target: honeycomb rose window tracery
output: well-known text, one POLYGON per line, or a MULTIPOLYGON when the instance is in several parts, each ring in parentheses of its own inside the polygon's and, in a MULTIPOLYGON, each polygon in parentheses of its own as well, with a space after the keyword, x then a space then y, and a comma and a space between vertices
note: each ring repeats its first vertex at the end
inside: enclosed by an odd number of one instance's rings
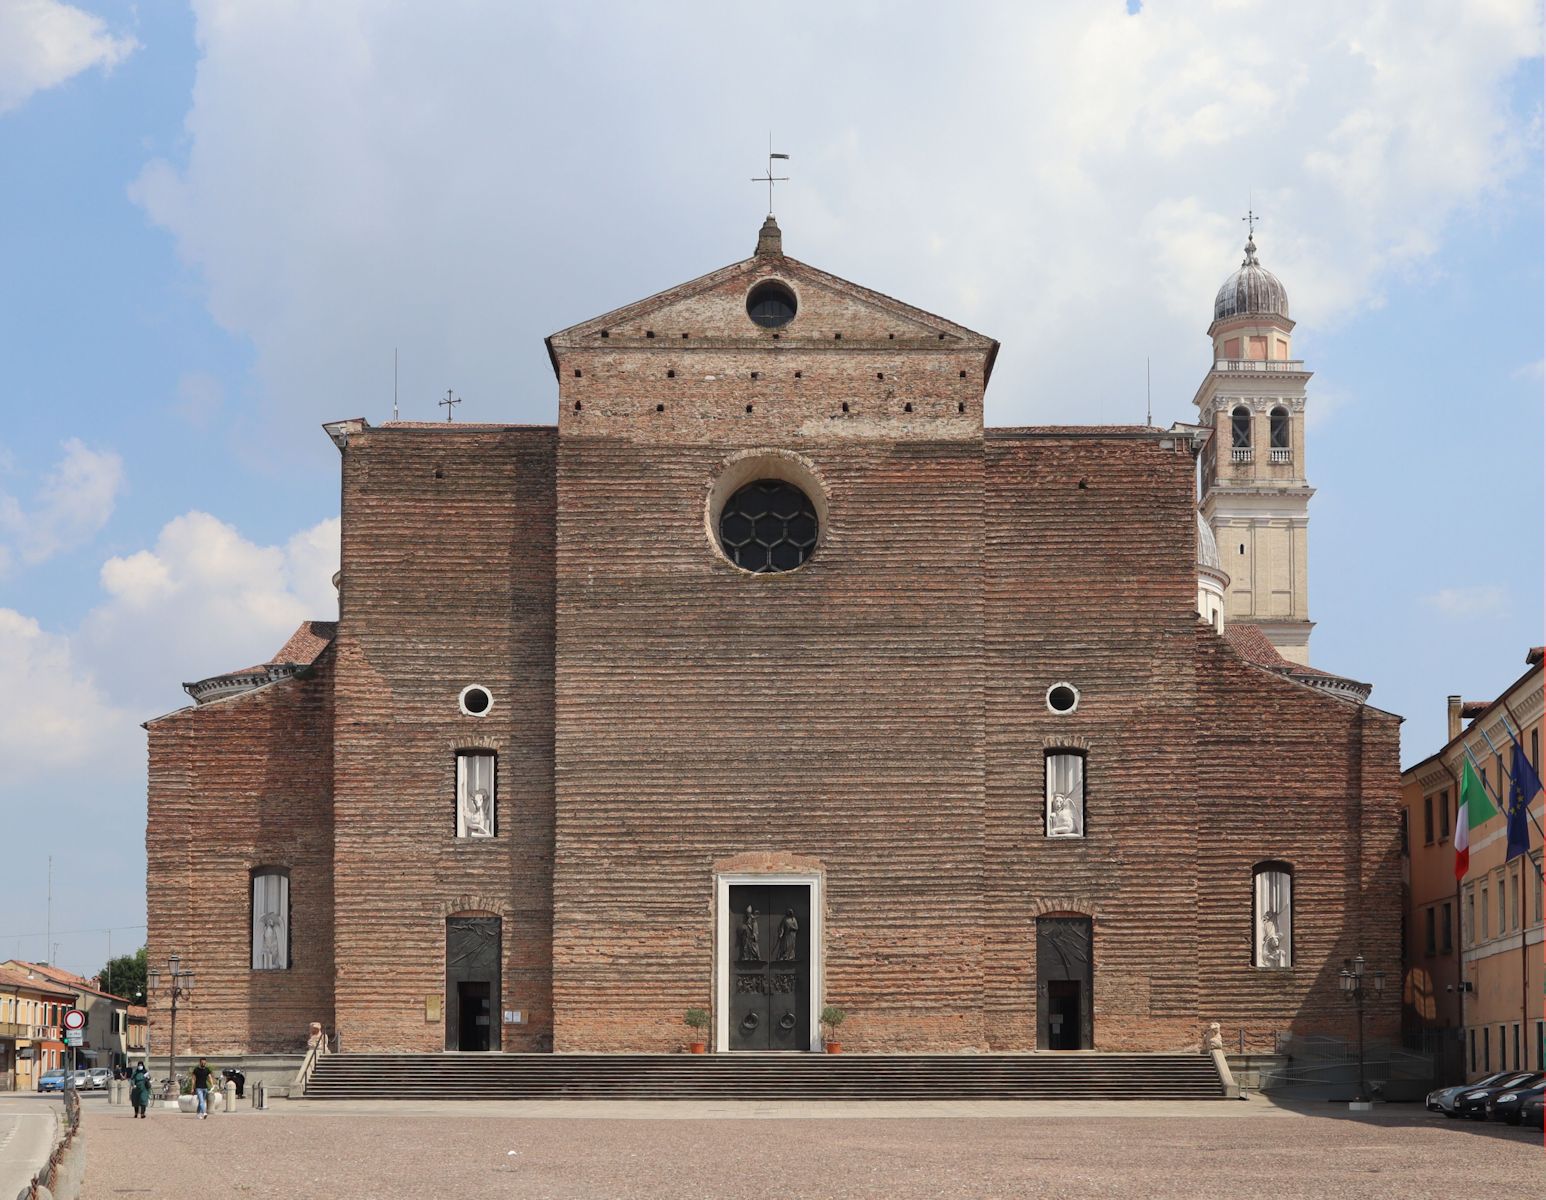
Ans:
POLYGON ((815 547, 818 531, 817 515, 811 501, 801 489, 783 480, 763 479, 745 485, 732 495, 722 509, 719 525, 720 543, 724 553, 737 566, 752 573, 774 573, 794 570, 807 562, 815 547))

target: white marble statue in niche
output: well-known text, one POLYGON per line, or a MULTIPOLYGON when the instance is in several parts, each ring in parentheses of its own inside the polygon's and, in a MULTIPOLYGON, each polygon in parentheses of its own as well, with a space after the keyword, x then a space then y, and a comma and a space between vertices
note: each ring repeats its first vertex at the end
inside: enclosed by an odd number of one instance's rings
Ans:
POLYGON ((1084 837, 1084 756, 1074 753, 1051 753, 1046 756, 1046 835, 1050 838, 1084 837))
POLYGON ((1255 877, 1256 947, 1256 966, 1274 970, 1292 967, 1291 921, 1292 917, 1292 876, 1288 871, 1274 867, 1258 868, 1255 877))
POLYGON ((490 838, 495 836, 495 756, 493 752, 461 753, 457 758, 457 838, 490 838))
POLYGON ((289 903, 288 898, 289 877, 281 871, 260 870, 252 877, 252 929, 251 968, 257 970, 282 970, 289 967, 288 938, 289 903))

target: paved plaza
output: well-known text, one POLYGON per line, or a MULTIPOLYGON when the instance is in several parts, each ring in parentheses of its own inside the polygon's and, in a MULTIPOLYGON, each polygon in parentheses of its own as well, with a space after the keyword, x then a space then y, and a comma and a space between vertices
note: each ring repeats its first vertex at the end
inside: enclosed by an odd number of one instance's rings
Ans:
POLYGON ((88 1200, 119 1197, 302 1196, 394 1200, 432 1196, 578 1198, 743 1198, 888 1197, 1204 1198, 1270 1194, 1274 1199, 1354 1197, 1443 1198, 1502 1189, 1530 1191, 1542 1165, 1539 1132, 1443 1120, 1412 1106, 1393 1106, 1357 1119, 1330 1103, 1281 1107, 1260 1098, 1214 1103, 939 1103, 935 1104, 507 1103, 276 1102, 270 1110, 197 1118, 161 1109, 142 1122, 94 1097, 86 1103, 88 1200))

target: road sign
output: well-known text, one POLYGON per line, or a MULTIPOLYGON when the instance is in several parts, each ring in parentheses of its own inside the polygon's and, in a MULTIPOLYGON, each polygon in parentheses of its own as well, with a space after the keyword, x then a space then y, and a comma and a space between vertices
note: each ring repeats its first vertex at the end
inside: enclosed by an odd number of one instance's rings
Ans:
POLYGON ((66 1030, 64 1037, 64 1045, 72 1047, 80 1047, 83 1043, 83 1034, 81 1030, 66 1030))
POLYGON ((76 1009, 70 1009, 65 1012, 63 1018, 63 1025, 66 1030, 75 1031, 82 1029, 86 1023, 86 1015, 83 1011, 76 1009))

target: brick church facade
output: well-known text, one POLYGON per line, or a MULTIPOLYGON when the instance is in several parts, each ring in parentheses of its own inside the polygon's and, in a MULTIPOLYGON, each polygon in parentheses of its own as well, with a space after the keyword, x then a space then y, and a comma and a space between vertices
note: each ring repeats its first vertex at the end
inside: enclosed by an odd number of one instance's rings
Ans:
MULTIPOLYGON (((306 624, 271 663, 187 686, 197 704, 149 722, 149 955, 178 951, 201 980, 178 1041, 196 1054, 294 1050, 317 1020, 352 1050, 675 1051, 687 1040, 684 1010, 708 1010, 710 1050, 819 1048, 821 1008, 843 1007, 845 1048, 875 1052, 1050 1049, 1159 1050, 1193 1045, 1210 1020, 1259 1044, 1277 1031, 1345 1033, 1352 1018, 1336 984, 1343 959, 1358 953, 1394 972, 1400 957, 1397 719, 1361 702, 1368 690, 1305 665, 1305 614, 1203 613, 1199 595, 1231 586, 1196 489, 1234 471, 1207 457, 1232 432, 1225 359, 1196 426, 983 428, 983 403, 997 342, 786 257, 771 217, 751 258, 549 338, 559 402, 557 426, 341 421, 327 427, 342 456, 340 620, 306 624)), ((1259 312, 1248 302, 1215 320, 1219 339, 1242 321, 1285 330, 1287 307, 1259 312)), ((1395 1028, 1397 996, 1371 1010, 1372 1032, 1395 1028)), ((164 1050, 165 1007, 152 1014, 164 1050)))

